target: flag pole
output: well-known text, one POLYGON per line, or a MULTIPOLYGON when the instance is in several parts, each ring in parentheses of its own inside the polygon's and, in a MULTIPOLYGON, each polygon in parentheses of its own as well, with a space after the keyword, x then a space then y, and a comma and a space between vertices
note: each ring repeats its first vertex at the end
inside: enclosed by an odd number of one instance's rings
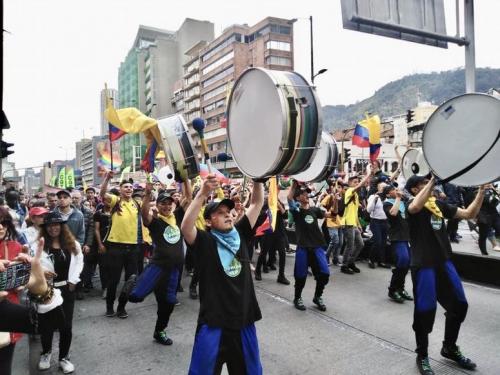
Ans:
MULTIPOLYGON (((111 169, 112 173, 114 169, 113 162, 113 145, 111 133, 109 125, 109 122, 108 124, 108 135, 110 147, 110 161, 111 169)), ((108 108, 110 104, 110 99, 108 96, 107 82, 106 84, 105 82, 105 91, 106 107, 108 108)))

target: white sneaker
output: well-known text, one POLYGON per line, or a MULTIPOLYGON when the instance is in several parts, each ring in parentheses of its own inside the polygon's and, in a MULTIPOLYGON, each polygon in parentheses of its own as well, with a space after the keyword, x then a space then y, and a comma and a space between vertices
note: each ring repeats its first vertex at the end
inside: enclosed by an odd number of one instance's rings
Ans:
POLYGON ((41 354, 40 359, 38 365, 38 369, 42 371, 47 370, 51 367, 51 352, 49 352, 45 354, 41 354))
POLYGON ((493 250, 496 251, 500 251, 500 246, 498 245, 494 247, 493 250))
POLYGON ((73 364, 66 358, 63 358, 63 359, 59 361, 59 366, 62 370, 64 374, 68 374, 74 372, 75 368, 73 364))

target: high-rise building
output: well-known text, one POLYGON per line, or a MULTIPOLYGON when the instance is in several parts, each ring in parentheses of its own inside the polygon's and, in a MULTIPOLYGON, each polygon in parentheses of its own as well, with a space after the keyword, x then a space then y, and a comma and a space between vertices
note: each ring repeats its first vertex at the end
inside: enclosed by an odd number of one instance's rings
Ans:
POLYGON ((82 145, 79 163, 77 162, 77 167, 81 172, 82 184, 84 180, 87 185, 93 185, 94 181, 93 171, 94 167, 93 156, 94 152, 93 151, 93 140, 89 139, 82 145))
MULTIPOLYGON (((230 90, 234 82, 243 71, 249 67, 262 67, 275 70, 293 70, 294 65, 293 54, 293 30, 290 20, 268 17, 251 27, 247 25, 234 25, 226 28, 220 36, 199 51, 199 86, 193 86, 193 88, 199 87, 200 114, 207 122, 205 137, 213 165, 219 169, 226 169, 231 172, 236 171, 235 162, 217 163, 217 154, 226 151, 230 154, 227 143, 226 130, 220 126, 225 113, 227 101, 230 90)), ((196 116, 186 113, 188 93, 192 85, 187 74, 185 80, 184 103, 187 120, 196 116)), ((199 144, 196 134, 194 134, 195 142, 199 144)))
POLYGON ((101 117, 100 126, 100 135, 104 136, 105 135, 107 136, 109 131, 108 128, 108 122, 104 116, 104 112, 107 106, 107 101, 106 103, 107 98, 110 98, 114 107, 119 109, 119 95, 117 90, 112 88, 108 88, 106 93, 106 89, 102 89, 100 95, 100 119, 101 117))
POLYGON ((27 168, 25 171, 23 181, 24 179, 24 190, 27 194, 32 195, 36 193, 41 186, 40 182, 40 172, 36 173, 35 172, 32 168, 27 168))
POLYGON ((81 169, 82 167, 82 163, 84 151, 83 150, 90 145, 91 145, 91 139, 84 138, 75 143, 75 161, 76 159, 75 165, 76 169, 81 169))
MULTIPOLYGON (((120 66, 119 71, 119 108, 132 106, 137 108, 147 115, 157 118, 171 114, 176 112, 171 104, 174 86, 183 73, 183 65, 189 58, 183 53, 200 40, 214 40, 214 26, 212 22, 189 19, 185 19, 179 30, 174 32, 141 25, 133 45, 127 56, 120 66)), ((121 157, 124 167, 130 165, 134 162, 139 168, 140 160, 145 151, 145 141, 141 135, 125 135, 120 142, 121 157)))

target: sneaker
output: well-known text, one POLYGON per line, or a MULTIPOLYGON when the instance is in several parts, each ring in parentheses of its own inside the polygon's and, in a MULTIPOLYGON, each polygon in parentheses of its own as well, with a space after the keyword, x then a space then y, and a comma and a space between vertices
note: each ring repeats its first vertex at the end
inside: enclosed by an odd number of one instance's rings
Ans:
POLYGON ((402 289, 404 290, 400 290, 399 293, 400 295, 404 300, 413 301, 413 297, 409 295, 406 291, 406 290, 402 289))
POLYGON ((175 298, 174 305, 176 306, 180 306, 181 304, 177 298, 175 298))
POLYGON ((306 308, 301 297, 297 298, 295 298, 293 302, 296 309, 303 311, 307 310, 306 309, 306 308))
POLYGON ((283 275, 279 275, 277 279, 277 282, 281 284, 288 285, 290 285, 290 281, 283 275))
POLYGON ((181 284, 179 284, 177 290, 178 293, 180 293, 184 292, 184 290, 181 284))
POLYGON ((354 274, 354 271, 352 270, 347 266, 341 266, 341 272, 346 274, 350 274, 350 275, 354 274))
POLYGON ((255 280, 260 281, 262 280, 262 276, 260 271, 255 271, 255 280))
POLYGON ((115 316, 115 312, 113 307, 108 307, 106 311, 106 317, 113 317, 115 316))
POLYGON ((165 332, 166 331, 156 331, 153 336, 153 337, 155 340, 157 342, 163 345, 172 345, 173 343, 173 341, 169 338, 165 332))
POLYGON ((444 346, 443 346, 441 350, 441 355, 444 357, 454 361, 461 367, 468 370, 474 370, 477 366, 474 362, 464 356, 461 352, 458 346, 453 347, 455 348, 451 348, 444 346))
POLYGON ((370 261, 368 263, 369 268, 374 269, 376 268, 376 266, 374 262, 370 261))
POLYGON ((332 262, 333 265, 338 266, 339 264, 339 260, 334 258, 332 262))
POLYGON ((122 293, 124 293, 126 296, 128 301, 128 298, 131 293, 136 285, 136 281, 137 277, 135 274, 132 274, 125 282, 122 288, 121 294, 122 293))
POLYGON ((417 356, 416 363, 419 371, 421 375, 433 375, 435 374, 431 367, 429 363, 429 359, 426 355, 426 357, 420 356, 417 356))
POLYGON ((390 299, 394 301, 399 303, 403 303, 404 302, 404 298, 402 297, 398 291, 389 291, 388 295, 390 299))
POLYGON ((120 309, 118 309, 117 312, 116 316, 121 319, 125 319, 128 318, 128 314, 124 308, 120 309))
POLYGON ((391 268, 391 266, 385 263, 381 262, 380 263, 379 261, 378 266, 382 268, 389 269, 391 268))
POLYGON ((47 370, 51 367, 51 352, 47 352, 49 353, 42 353, 38 364, 38 369, 42 371, 47 370))
POLYGON ((495 245, 497 246, 493 247, 494 252, 495 251, 499 251, 500 253, 500 246, 499 245, 495 245))
POLYGON ((263 273, 269 273, 269 268, 266 266, 264 266, 262 270, 263 273))
POLYGON ((198 297, 197 288, 195 287, 190 287, 189 290, 189 297, 192 299, 196 300, 198 297))
POLYGON ((60 360, 59 361, 59 366, 65 375, 66 374, 73 373, 75 369, 75 366, 70 362, 68 358, 64 358, 60 360))
POLYGON ((360 273, 361 271, 360 269, 356 267, 355 263, 352 263, 348 265, 348 268, 352 270, 355 273, 360 273))
POLYGON ((104 301, 107 297, 107 289, 103 289, 102 292, 102 298, 104 301))
POLYGON ((277 270, 276 266, 273 264, 272 264, 268 266, 269 270, 273 271, 277 270))
POLYGON ((321 311, 326 311, 327 308, 322 299, 322 297, 314 297, 313 299, 313 303, 317 305, 318 309, 321 311))

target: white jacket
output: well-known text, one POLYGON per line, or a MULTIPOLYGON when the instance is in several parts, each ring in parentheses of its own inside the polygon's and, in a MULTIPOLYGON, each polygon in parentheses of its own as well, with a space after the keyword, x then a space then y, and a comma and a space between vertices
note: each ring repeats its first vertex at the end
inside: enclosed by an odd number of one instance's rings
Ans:
MULTIPOLYGON (((68 283, 74 284, 76 285, 80 280, 80 275, 83 269, 83 255, 80 244, 75 240, 75 245, 77 253, 75 254, 72 253, 71 256, 70 266, 68 272, 68 283)), ((48 254, 44 251, 41 257, 48 257, 48 254)), ((36 247, 39 245, 37 243, 36 247)))

